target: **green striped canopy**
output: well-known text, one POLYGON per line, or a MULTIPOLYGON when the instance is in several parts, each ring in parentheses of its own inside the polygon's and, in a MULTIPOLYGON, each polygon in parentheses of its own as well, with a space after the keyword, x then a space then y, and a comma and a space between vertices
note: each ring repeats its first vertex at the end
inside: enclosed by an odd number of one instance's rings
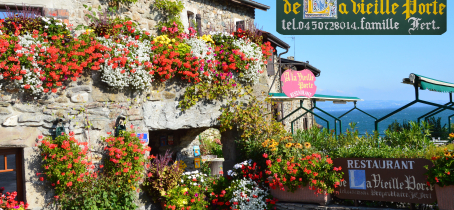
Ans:
POLYGON ((409 77, 410 81, 414 84, 418 81, 422 90, 427 90, 446 93, 453 93, 454 91, 454 84, 452 83, 442 81, 423 76, 411 73, 409 77))

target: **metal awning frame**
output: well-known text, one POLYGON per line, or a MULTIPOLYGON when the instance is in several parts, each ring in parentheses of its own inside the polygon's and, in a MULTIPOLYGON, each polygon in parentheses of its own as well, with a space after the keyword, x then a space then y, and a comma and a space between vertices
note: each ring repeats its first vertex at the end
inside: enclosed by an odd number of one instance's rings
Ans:
MULTIPOLYGON (((419 77, 416 77, 415 80, 412 85, 414 86, 415 92, 415 100, 394 111, 387 115, 375 121, 375 130, 378 131, 378 126, 379 122, 380 122, 401 111, 404 109, 409 107, 416 103, 421 103, 437 107, 437 109, 433 110, 417 119, 419 124, 421 118, 425 116, 429 117, 431 114, 438 113, 447 109, 450 110, 454 111, 454 107, 448 105, 452 103, 452 93, 449 93, 450 98, 450 102, 446 104, 442 105, 434 103, 419 99, 419 86, 420 80, 419 82, 419 77)), ((450 121, 449 117, 447 121, 450 121)), ((404 81, 406 81, 405 78, 404 81)))

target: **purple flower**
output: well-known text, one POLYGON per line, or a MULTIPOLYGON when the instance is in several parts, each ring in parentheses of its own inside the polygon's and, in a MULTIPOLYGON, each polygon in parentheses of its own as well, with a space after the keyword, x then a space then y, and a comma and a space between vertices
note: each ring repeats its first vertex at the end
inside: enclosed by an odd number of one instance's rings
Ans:
POLYGON ((195 193, 195 197, 198 197, 198 193, 195 193))
POLYGON ((234 87, 236 87, 236 83, 235 83, 231 85, 234 87))

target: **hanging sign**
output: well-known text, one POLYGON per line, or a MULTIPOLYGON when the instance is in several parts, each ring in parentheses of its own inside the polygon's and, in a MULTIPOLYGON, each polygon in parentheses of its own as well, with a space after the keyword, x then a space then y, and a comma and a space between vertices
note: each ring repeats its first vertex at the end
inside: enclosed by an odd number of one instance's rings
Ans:
POLYGON ((194 164, 195 168, 200 168, 201 160, 201 158, 194 158, 194 164))
POLYGON ((277 32, 284 35, 441 35, 447 31, 447 0, 277 0, 276 10, 277 32))
POLYGON ((143 140, 143 143, 148 143, 149 139, 148 141, 148 134, 146 133, 138 133, 137 136, 142 142, 143 140))
POLYGON ((340 169, 344 174, 339 187, 335 189, 335 196, 342 199, 381 201, 429 204, 436 202, 435 188, 427 184, 426 175, 427 169, 424 168, 425 165, 432 166, 432 161, 425 159, 387 159, 365 158, 340 158, 334 160, 334 165, 339 167, 334 170, 340 169))
POLYGON ((198 146, 193 146, 194 154, 195 157, 202 155, 200 153, 200 147, 198 146))
POLYGON ((285 94, 290 98, 294 98, 298 96, 302 96, 310 98, 314 96, 317 88, 314 83, 316 79, 314 74, 310 70, 306 69, 301 71, 287 70, 282 74, 281 79, 283 85, 282 89, 285 94))

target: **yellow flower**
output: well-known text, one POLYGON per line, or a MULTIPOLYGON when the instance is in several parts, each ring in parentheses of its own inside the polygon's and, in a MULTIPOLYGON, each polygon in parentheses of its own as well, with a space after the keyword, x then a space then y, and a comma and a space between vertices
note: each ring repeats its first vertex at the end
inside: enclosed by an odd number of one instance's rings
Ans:
POLYGON ((173 39, 170 41, 174 42, 177 40, 173 39))
POLYGON ((89 34, 95 30, 92 29, 86 29, 86 33, 89 34))
POLYGON ((303 147, 303 145, 299 143, 298 142, 295 146, 295 148, 300 149, 304 148, 303 147))
POLYGON ((306 149, 310 149, 311 148, 311 144, 309 142, 305 142, 304 145, 304 146, 306 149))
POLYGON ((285 146, 288 148, 290 148, 292 145, 292 143, 287 143, 285 146))
POLYGON ((131 183, 131 180, 128 180, 128 183, 131 183))
POLYGON ((450 133, 449 136, 450 138, 454 138, 454 133, 450 133))

